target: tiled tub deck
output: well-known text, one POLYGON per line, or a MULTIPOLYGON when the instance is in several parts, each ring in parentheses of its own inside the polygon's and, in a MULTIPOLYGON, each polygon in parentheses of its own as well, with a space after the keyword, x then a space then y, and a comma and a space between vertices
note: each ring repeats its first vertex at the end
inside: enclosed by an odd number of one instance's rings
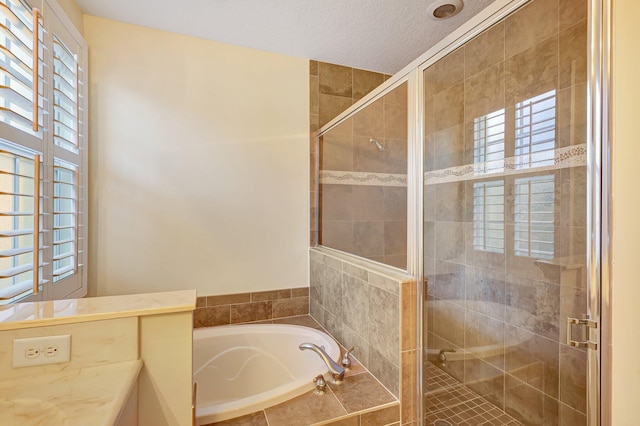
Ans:
MULTIPOLYGON (((367 425, 399 425, 400 413, 398 400, 372 375, 354 359, 353 367, 345 375, 345 381, 339 385, 329 383, 329 391, 323 395, 317 395, 314 390, 280 404, 241 417, 207 425, 248 426, 291 426, 324 425, 354 426, 367 425)), ((284 318, 270 319, 251 323, 302 325, 327 332, 318 322, 308 315, 302 315, 284 318)), ((342 345, 340 350, 344 352, 342 345)))

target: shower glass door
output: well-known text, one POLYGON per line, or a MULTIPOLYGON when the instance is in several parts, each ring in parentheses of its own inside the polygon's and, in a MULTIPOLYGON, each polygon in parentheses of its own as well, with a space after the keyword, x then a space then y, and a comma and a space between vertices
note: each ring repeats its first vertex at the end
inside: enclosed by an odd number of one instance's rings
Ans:
POLYGON ((587 349, 567 346, 566 323, 569 317, 580 318, 587 305, 587 0, 534 0, 440 59, 426 64, 422 71, 424 104, 424 274, 428 283, 425 296, 423 338, 424 425, 467 424, 586 425, 587 349))

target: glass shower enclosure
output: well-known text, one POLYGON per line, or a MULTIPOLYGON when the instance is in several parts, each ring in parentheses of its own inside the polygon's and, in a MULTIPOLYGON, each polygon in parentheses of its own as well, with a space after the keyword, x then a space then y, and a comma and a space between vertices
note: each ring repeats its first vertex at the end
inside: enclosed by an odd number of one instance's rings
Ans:
POLYGON ((587 262, 599 223, 591 217, 598 187, 591 178, 599 172, 589 158, 600 148, 589 138, 594 84, 588 68, 595 60, 589 52, 589 38, 598 37, 591 26, 593 10, 586 0, 499 0, 319 131, 319 244, 401 269, 416 277, 418 325, 416 331, 421 354, 416 358, 416 420, 423 425, 521 424, 526 425, 598 425, 598 399, 588 399, 588 390, 598 391, 594 350, 598 336, 591 330, 590 301, 597 300, 593 284, 593 261, 587 262))

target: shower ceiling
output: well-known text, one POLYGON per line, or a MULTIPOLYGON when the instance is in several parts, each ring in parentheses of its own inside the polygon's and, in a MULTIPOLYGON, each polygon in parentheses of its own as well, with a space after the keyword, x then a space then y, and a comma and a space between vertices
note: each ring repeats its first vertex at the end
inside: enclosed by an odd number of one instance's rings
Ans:
POLYGON ((437 21, 429 17, 429 7, 435 0, 184 0, 76 0, 84 13, 110 19, 256 49, 392 74, 399 70, 495 0, 464 0, 464 8, 460 13, 447 20, 437 21))

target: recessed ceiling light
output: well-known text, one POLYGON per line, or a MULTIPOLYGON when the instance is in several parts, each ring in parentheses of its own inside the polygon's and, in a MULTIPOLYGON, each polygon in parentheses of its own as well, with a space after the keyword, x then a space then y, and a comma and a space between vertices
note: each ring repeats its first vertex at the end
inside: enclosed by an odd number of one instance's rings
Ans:
POLYGON ((460 12, 463 8, 463 4, 461 0, 438 0, 429 6, 428 10, 429 14, 432 18, 437 20, 450 18, 460 12))

